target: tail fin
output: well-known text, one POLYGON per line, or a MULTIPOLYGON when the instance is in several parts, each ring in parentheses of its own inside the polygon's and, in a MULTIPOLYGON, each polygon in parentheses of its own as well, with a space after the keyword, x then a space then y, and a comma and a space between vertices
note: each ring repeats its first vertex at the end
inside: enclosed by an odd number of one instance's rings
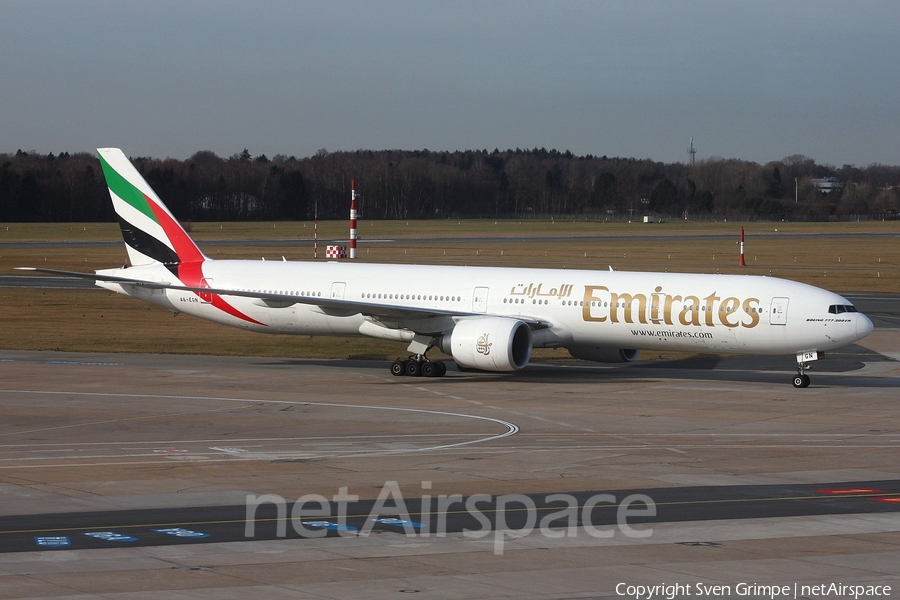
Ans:
POLYGON ((114 148, 100 148, 98 153, 112 202, 120 224, 130 263, 134 265, 150 264, 154 262, 162 263, 175 273, 179 264, 191 262, 201 262, 207 259, 201 251, 120 149, 114 148))

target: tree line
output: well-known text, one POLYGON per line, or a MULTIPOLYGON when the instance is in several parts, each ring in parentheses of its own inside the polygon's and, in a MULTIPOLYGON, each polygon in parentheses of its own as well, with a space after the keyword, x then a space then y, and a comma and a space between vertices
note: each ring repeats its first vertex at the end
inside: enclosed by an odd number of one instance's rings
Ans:
MULTIPOLYGON (((896 215, 900 210, 900 167, 875 164, 866 167, 821 165, 801 154, 763 165, 738 159, 709 158, 693 165, 640 159, 585 155, 536 148, 529 150, 404 151, 400 150, 328 152, 324 149, 309 157, 253 155, 246 149, 225 159, 210 151, 198 151, 186 160, 132 157, 135 166, 178 218, 185 221, 282 220, 338 219, 347 218, 352 178, 358 182, 360 217, 374 219, 468 218, 498 218, 563 215, 596 218, 629 218, 647 214, 676 218, 736 216, 765 219, 822 219, 853 215, 896 215), (831 176, 843 183, 843 189, 824 195, 812 180, 831 176)), ((98 159, 87 153, 42 154, 20 150, 14 154, 0 154, 0 222, 115 221, 98 159)))

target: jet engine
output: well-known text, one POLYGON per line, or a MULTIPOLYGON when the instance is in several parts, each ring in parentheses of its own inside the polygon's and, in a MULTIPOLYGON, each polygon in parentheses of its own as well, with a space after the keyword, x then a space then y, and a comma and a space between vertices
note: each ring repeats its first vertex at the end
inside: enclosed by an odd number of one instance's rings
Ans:
POLYGON ((589 361, 607 363, 626 363, 634 361, 640 352, 636 349, 624 349, 604 347, 594 347, 575 346, 567 348, 571 356, 575 358, 589 361))
POLYGON ((441 351, 451 355, 456 363, 463 367, 488 371, 514 371, 524 368, 530 359, 532 348, 532 337, 530 327, 525 323, 516 319, 497 317, 485 317, 461 320, 457 323, 451 333, 441 339, 441 351))

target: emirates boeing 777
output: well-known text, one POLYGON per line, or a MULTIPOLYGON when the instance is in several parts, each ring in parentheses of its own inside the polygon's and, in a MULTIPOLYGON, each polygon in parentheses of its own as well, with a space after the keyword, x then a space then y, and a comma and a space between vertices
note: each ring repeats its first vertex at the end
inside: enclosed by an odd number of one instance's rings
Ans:
POLYGON ((842 296, 810 285, 772 277, 527 268, 408 265, 337 262, 213 260, 204 255, 120 149, 99 149, 99 157, 122 232, 130 265, 86 273, 24 267, 31 270, 93 278, 98 286, 180 312, 228 325, 263 333, 342 336, 359 335, 407 343, 410 357, 392 362, 390 370, 396 376, 443 376, 446 364, 426 358, 429 349, 438 347, 463 368, 501 372, 516 371, 528 365, 533 348, 566 348, 573 357, 597 362, 630 362, 640 349, 797 356, 795 387, 808 387, 810 380, 804 371, 822 354, 861 339, 872 331, 873 323, 842 296))

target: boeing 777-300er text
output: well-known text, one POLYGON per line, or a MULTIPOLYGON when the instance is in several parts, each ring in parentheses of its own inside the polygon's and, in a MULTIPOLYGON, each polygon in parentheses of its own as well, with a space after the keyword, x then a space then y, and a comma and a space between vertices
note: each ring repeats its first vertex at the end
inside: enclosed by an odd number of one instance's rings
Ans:
POLYGON ((359 335, 407 343, 410 357, 392 362, 390 371, 397 376, 443 376, 446 364, 426 358, 427 350, 437 346, 463 368, 500 372, 521 370, 528 364, 533 348, 566 348, 573 357, 597 362, 630 362, 641 349, 737 354, 796 355, 798 372, 792 385, 807 388, 810 378, 803 372, 822 354, 861 339, 872 331, 872 322, 841 295, 801 283, 772 277, 527 268, 506 268, 293 261, 213 260, 204 255, 120 149, 99 149, 101 164, 126 245, 130 265, 89 274, 47 269, 25 269, 92 278, 98 286, 167 308, 231 326, 267 333, 340 336, 359 335))

